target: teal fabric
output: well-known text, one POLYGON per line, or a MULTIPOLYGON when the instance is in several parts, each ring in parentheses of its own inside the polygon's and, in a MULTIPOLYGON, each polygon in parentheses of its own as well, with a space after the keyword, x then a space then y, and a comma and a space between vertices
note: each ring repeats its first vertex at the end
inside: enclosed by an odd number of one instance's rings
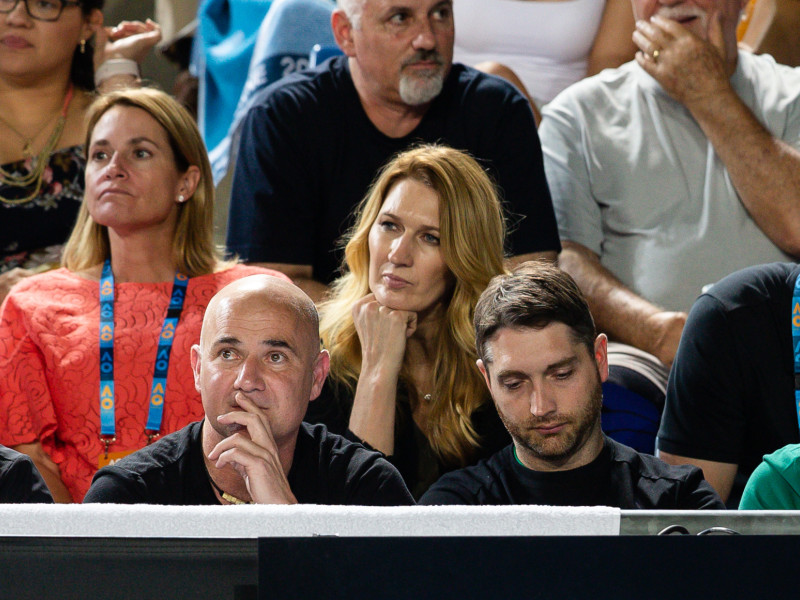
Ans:
POLYGON ((195 58, 199 60, 198 75, 200 80, 199 105, 199 123, 207 148, 212 149, 226 136, 243 87, 246 79, 259 28, 272 4, 272 0, 204 0, 198 10, 198 37, 195 43, 200 45, 195 50, 195 58))
MULTIPOLYGON (((230 91, 236 97, 226 98, 223 111, 213 116, 214 132, 209 126, 206 140, 215 181, 219 183, 227 171, 231 157, 231 150, 239 128, 257 93, 284 76, 308 68, 310 54, 315 44, 326 46, 336 46, 330 23, 332 12, 336 5, 332 0, 274 0, 267 14, 258 25, 254 43, 250 48, 249 61, 245 68, 244 77, 239 79, 237 74, 237 88, 230 91)), ((210 106, 206 112, 206 124, 212 125, 210 110, 218 110, 210 106)))
POLYGON ((739 510, 800 510, 800 459, 800 444, 790 444, 771 454, 764 456, 763 462, 753 472, 746 486, 739 506, 739 510))

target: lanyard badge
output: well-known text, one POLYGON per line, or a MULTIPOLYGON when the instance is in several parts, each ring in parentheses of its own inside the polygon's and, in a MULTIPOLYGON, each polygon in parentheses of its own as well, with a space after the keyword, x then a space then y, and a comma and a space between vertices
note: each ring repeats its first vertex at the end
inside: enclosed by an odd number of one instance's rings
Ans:
MULTIPOLYGON (((101 438, 107 458, 109 446, 116 441, 115 416, 114 367, 114 278, 109 258, 104 264, 100 282, 100 326, 99 330, 100 358, 100 406, 101 438)), ((176 273, 171 293, 170 302, 162 327, 159 338, 150 396, 148 418, 145 428, 149 444, 159 433, 162 421, 169 361, 176 328, 182 312, 189 278, 180 273, 176 273)))

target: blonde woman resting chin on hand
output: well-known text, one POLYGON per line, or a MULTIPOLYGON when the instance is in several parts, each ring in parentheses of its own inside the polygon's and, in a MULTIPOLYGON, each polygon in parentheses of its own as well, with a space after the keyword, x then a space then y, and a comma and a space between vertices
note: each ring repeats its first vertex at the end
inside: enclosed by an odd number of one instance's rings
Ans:
POLYGON ((510 443, 477 369, 472 317, 478 297, 493 276, 503 271, 504 222, 495 188, 477 162, 465 154, 447 147, 423 146, 399 155, 384 168, 358 209, 356 223, 348 235, 341 277, 334 284, 331 298, 321 306, 321 337, 331 356, 331 375, 322 396, 310 404, 307 420, 326 423, 332 429, 384 453, 398 467, 414 497, 419 497, 443 472, 472 463, 510 443))

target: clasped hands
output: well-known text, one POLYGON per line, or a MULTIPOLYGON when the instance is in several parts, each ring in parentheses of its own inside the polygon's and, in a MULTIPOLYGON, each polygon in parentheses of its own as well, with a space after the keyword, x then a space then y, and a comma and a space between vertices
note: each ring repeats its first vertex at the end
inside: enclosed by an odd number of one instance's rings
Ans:
POLYGON ((280 460, 278 449, 270 424, 263 409, 241 392, 237 392, 234 399, 243 411, 232 411, 217 417, 218 421, 224 426, 239 425, 243 429, 227 437, 218 443, 207 456, 220 469, 227 467, 233 468, 244 480, 253 503, 266 504, 296 504, 297 500, 293 494, 280 460))
POLYGON ((733 92, 729 79, 728 49, 723 33, 723 27, 719 12, 708 12, 708 39, 702 39, 675 21, 655 15, 648 21, 638 20, 632 38, 641 51, 636 54, 636 62, 649 74, 676 100, 691 109, 696 104, 716 99, 725 94, 733 92))

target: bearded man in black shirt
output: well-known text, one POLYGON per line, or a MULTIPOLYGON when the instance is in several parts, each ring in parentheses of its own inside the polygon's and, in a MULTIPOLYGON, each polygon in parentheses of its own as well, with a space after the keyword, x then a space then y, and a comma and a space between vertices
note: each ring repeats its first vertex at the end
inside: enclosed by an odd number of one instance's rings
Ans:
POLYGON ((475 313, 475 325, 478 362, 500 415, 513 440, 511 445, 476 465, 444 475, 421 499, 420 504, 535 504, 569 506, 603 505, 629 509, 724 509, 724 505, 697 467, 673 467, 650 455, 641 454, 606 437, 601 430, 602 383, 608 376, 607 337, 597 333, 588 305, 574 281, 561 270, 543 263, 525 263, 510 274, 495 277, 479 300, 475 313))
POLYGON ((206 417, 97 472, 84 502, 130 503, 181 505, 261 503, 266 504, 296 504, 413 505, 413 500, 398 471, 379 454, 331 433, 322 425, 312 426, 302 422, 309 402, 318 396, 329 369, 328 352, 320 349, 317 311, 311 299, 292 283, 267 275, 253 275, 229 284, 210 300, 204 319, 199 343, 190 350, 196 388, 201 395, 206 417))

